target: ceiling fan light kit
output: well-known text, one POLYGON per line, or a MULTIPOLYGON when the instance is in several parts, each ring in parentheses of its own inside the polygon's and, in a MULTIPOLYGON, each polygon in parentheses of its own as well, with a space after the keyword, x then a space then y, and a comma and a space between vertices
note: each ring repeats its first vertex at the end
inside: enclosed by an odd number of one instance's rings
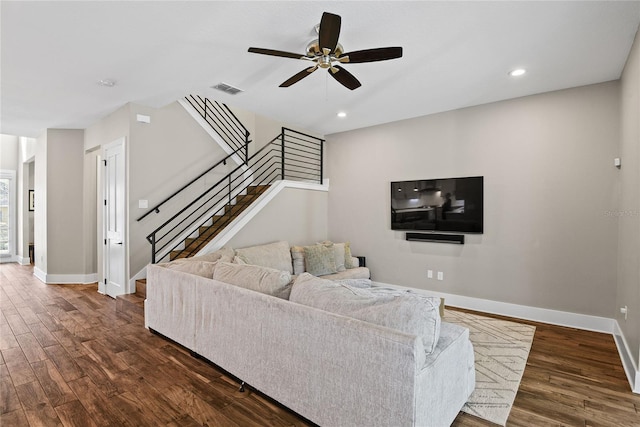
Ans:
POLYGON ((344 47, 338 42, 341 26, 341 17, 324 11, 318 30, 318 39, 312 41, 308 44, 304 55, 288 52, 270 49, 250 47, 247 52, 309 61, 315 64, 294 75, 282 83, 279 87, 288 87, 308 76, 319 68, 326 69, 333 78, 347 88, 353 90, 361 86, 357 78, 338 64, 374 62, 395 59, 402 57, 402 47, 389 47, 369 49, 344 53, 344 47))

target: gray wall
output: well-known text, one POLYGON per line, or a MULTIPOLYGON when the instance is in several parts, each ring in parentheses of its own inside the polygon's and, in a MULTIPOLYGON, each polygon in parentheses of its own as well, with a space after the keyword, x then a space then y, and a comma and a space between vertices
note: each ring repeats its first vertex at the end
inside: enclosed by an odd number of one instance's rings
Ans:
POLYGON ((43 273, 50 275, 80 275, 93 272, 84 270, 84 239, 82 226, 83 220, 83 154, 84 134, 83 130, 49 129, 36 140, 35 161, 36 165, 34 179, 35 201, 34 224, 34 242, 36 250, 36 267, 43 273))
POLYGON ((153 214, 138 222, 138 218, 149 210, 138 208, 138 200, 149 200, 149 209, 193 179, 218 161, 227 155, 219 146, 186 111, 179 103, 175 102, 162 108, 156 109, 131 103, 130 120, 130 138, 128 151, 129 177, 128 197, 129 201, 129 228, 130 278, 151 262, 151 246, 145 238, 148 234, 204 191, 207 185, 214 184, 238 165, 230 161, 193 187, 193 191, 182 194, 176 199, 163 207, 160 214, 153 214), (137 113, 151 116, 151 124, 136 122, 137 113))
POLYGON ((330 240, 351 241, 353 254, 365 255, 375 281, 529 306, 608 317, 614 316, 617 267, 617 216, 608 214, 617 207, 617 183, 619 172, 612 164, 618 153, 619 127, 619 83, 613 82, 532 96, 403 121, 327 136, 327 167, 331 184, 328 219, 330 240), (390 181, 470 176, 483 175, 485 182, 484 235, 468 235, 464 245, 404 241, 404 232, 390 231, 390 181), (427 268, 444 272, 444 280, 427 279, 427 268))
POLYGON ((224 246, 232 248, 238 248, 284 240, 291 245, 308 245, 327 239, 327 213, 328 193, 323 191, 314 191, 291 188, 285 188, 224 246))
POLYGON ((620 155, 623 163, 620 172, 620 185, 619 226, 617 306, 628 306, 628 320, 616 310, 616 317, 633 355, 636 366, 640 366, 640 204, 640 41, 640 33, 636 38, 621 79, 621 140, 620 155))
POLYGON ((85 270, 84 259, 83 232, 81 225, 83 221, 83 147, 84 141, 83 130, 73 130, 51 129, 47 131, 47 235, 47 247, 48 261, 47 274, 84 274, 93 272, 85 270))
POLYGON ((84 188, 84 204, 86 213, 84 221, 85 238, 84 242, 88 252, 92 254, 92 259, 85 258, 85 262, 92 267, 92 272, 97 273, 98 279, 103 278, 103 245, 98 243, 102 240, 102 184, 98 170, 98 163, 101 159, 102 155, 101 147, 122 137, 125 137, 125 153, 128 147, 129 134, 130 104, 127 104, 108 115, 85 130, 84 150, 85 154, 84 165, 84 175, 88 182, 84 188))

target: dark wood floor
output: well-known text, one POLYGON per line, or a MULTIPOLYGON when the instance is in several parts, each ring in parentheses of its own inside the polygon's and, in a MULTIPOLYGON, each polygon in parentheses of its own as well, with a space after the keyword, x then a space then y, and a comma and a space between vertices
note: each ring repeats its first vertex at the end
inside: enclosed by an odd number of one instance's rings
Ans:
MULTIPOLYGON (((206 362, 192 357, 184 349, 147 331, 139 319, 117 314, 115 300, 97 293, 97 285, 44 285, 33 277, 31 267, 3 263, 0 267, 0 422, 2 426, 70 425, 77 426, 198 426, 246 426, 250 425, 283 426, 308 425, 305 420, 252 391, 240 393, 236 382, 206 362)), ((607 335, 533 323, 537 329, 532 349, 518 394, 508 422, 508 426, 640 426, 640 396, 631 393, 622 369, 612 337, 607 335)), ((454 426, 488 426, 492 424, 465 414, 459 414, 454 426)))

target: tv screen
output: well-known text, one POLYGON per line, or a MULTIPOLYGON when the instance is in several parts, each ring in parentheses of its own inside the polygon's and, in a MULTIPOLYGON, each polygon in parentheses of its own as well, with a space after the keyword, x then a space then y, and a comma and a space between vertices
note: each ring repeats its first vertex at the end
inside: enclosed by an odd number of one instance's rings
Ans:
POLYGON ((391 182, 391 230, 429 231, 469 233, 483 233, 483 177, 452 178, 391 182))

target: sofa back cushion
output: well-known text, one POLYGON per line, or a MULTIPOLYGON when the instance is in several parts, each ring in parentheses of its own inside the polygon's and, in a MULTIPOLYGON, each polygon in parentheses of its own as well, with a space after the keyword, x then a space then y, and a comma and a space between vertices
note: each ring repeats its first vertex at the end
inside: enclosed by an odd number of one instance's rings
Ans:
POLYGON ((288 299, 291 288, 291 274, 287 271, 280 270, 254 265, 241 265, 232 263, 218 262, 213 271, 213 279, 230 284, 284 299, 288 299))
POLYGON ((238 249, 235 252, 237 257, 248 264, 266 267, 278 270, 286 271, 291 274, 293 272, 290 248, 288 242, 284 241, 238 249))
POLYGON ((179 262, 173 261, 168 263, 162 264, 157 264, 160 266, 177 271, 200 276, 208 278, 212 278, 217 262, 213 262, 194 260, 196 261, 191 260, 188 258, 179 262))
POLYGON ((428 297, 407 291, 402 291, 378 288, 356 288, 315 277, 307 273, 302 273, 294 282, 290 295, 290 301, 402 331, 420 337, 422 341, 427 354, 434 351, 439 338, 441 321, 439 313, 440 298, 428 297))

